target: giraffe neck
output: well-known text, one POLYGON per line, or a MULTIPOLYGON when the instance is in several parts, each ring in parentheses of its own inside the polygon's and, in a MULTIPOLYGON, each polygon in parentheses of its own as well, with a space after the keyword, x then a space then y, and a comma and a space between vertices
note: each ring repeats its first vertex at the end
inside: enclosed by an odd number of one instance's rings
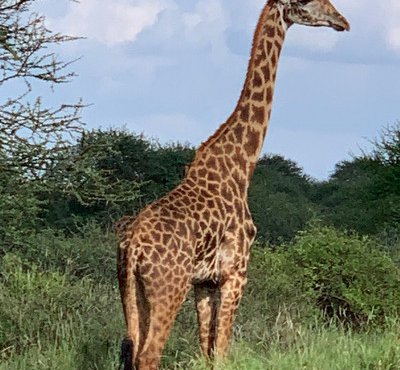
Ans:
POLYGON ((283 19, 281 11, 274 1, 270 1, 263 10, 255 32, 250 60, 243 89, 236 108, 226 122, 205 142, 199 148, 187 174, 188 177, 197 178, 210 172, 216 171, 222 175, 222 180, 232 176, 236 182, 240 182, 242 191, 246 194, 248 186, 261 150, 268 127, 271 112, 275 80, 279 58, 286 31, 286 25, 283 19), (202 168, 202 173, 197 172, 202 168))

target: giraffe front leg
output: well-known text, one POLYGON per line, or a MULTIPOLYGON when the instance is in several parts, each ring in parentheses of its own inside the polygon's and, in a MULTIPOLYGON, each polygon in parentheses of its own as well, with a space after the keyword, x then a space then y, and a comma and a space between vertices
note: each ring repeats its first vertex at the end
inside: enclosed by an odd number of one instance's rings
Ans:
POLYGON ((217 315, 216 341, 215 344, 215 355, 219 360, 225 357, 228 349, 229 343, 232 333, 233 322, 243 293, 244 287, 248 279, 242 274, 237 273, 230 276, 220 287, 220 303, 217 315))
POLYGON ((214 354, 214 349, 216 337, 216 322, 218 309, 220 301, 220 294, 218 285, 210 281, 197 284, 194 285, 196 307, 199 329, 199 336, 201 349, 204 356, 208 358, 212 358, 214 354))

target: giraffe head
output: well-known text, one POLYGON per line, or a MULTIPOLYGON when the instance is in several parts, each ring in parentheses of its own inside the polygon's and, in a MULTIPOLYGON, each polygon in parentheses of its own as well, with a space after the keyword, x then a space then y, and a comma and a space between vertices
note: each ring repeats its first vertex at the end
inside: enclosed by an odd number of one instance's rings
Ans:
POLYGON ((338 31, 350 30, 350 25, 346 19, 341 15, 331 3, 330 0, 276 0, 283 8, 283 16, 285 21, 289 26, 294 23, 316 27, 325 26, 330 27, 338 31))

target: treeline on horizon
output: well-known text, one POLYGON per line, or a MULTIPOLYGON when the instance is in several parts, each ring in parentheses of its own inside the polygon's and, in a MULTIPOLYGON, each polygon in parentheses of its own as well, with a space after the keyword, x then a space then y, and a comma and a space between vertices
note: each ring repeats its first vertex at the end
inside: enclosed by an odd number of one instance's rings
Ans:
MULTIPOLYGON (((93 221, 105 227, 111 227, 113 222, 123 215, 135 215, 146 205, 161 197, 178 184, 184 176, 186 166, 193 160, 195 148, 177 143, 161 145, 156 141, 121 129, 85 131, 75 144, 68 147, 59 158, 49 161, 42 170, 34 172, 30 165, 21 165, 20 158, 8 158, 0 175, 0 211, 3 222, 0 228, 0 240, 7 250, 11 250, 17 236, 49 227, 66 233, 75 232, 80 226, 93 221)), ((370 152, 339 163, 328 180, 318 181, 305 174, 300 166, 294 161, 275 154, 265 155, 259 159, 249 190, 249 203, 258 232, 258 239, 272 245, 289 241, 312 221, 364 235, 388 237, 398 228, 400 218, 400 125, 396 124, 384 130, 370 152)))

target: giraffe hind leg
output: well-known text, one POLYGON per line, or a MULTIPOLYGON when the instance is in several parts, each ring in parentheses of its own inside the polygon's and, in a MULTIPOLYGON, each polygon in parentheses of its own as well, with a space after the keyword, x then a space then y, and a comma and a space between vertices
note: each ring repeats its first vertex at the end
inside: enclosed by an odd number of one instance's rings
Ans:
POLYGON ((204 356, 210 359, 213 357, 216 338, 217 314, 220 301, 219 286, 215 283, 210 281, 197 284, 194 285, 197 316, 199 328, 199 336, 201 349, 204 356))
POLYGON ((237 274, 235 274, 221 286, 221 301, 218 312, 217 319, 217 336, 215 346, 215 356, 220 359, 223 359, 226 355, 230 339, 232 332, 232 328, 236 312, 243 293, 243 289, 246 283, 246 278, 237 274))

